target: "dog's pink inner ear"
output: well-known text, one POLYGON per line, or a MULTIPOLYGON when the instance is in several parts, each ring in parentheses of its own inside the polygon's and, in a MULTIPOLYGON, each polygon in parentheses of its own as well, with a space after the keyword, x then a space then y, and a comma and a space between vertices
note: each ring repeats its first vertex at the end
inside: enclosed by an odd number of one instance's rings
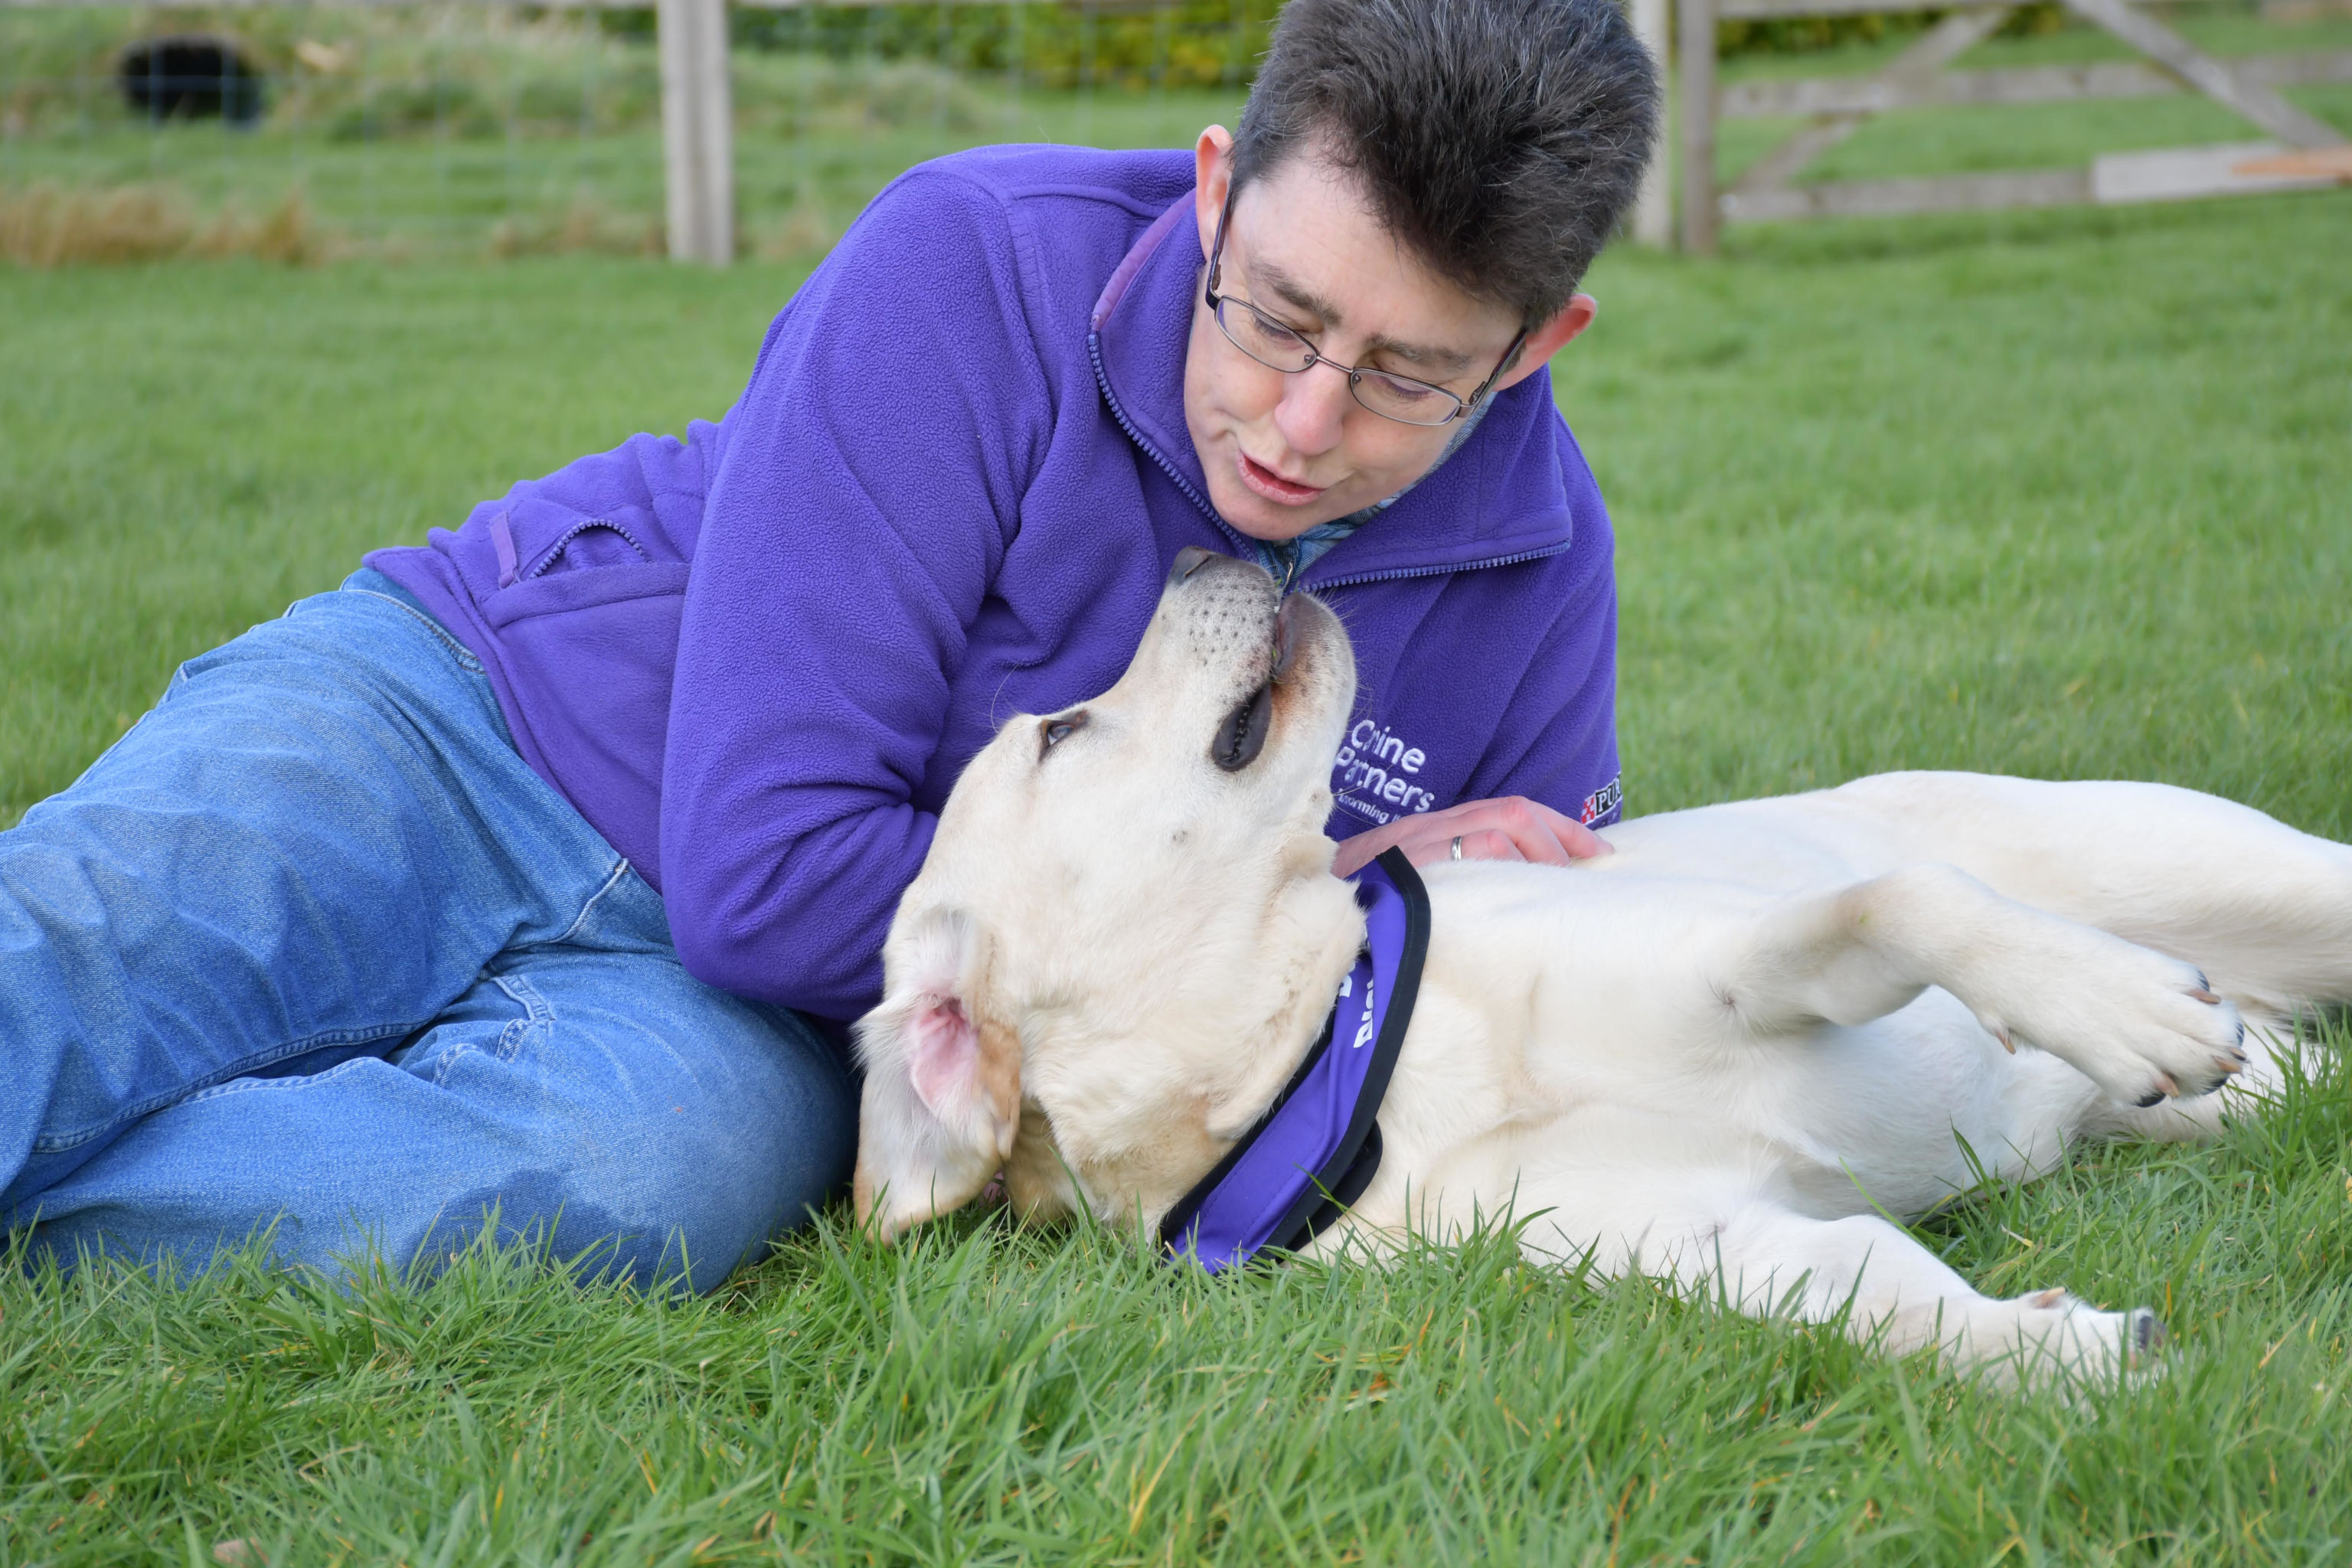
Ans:
POLYGON ((979 1049, 978 1034, 957 996, 931 997, 914 1012, 908 1026, 909 1076, 919 1096, 934 1116, 945 1118, 961 1114, 969 1103, 976 1075, 979 1049))

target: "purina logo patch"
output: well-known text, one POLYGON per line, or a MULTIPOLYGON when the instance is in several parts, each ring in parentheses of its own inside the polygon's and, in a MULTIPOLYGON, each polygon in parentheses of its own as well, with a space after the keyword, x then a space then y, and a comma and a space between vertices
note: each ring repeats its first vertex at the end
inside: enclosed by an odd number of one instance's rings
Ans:
POLYGON ((1615 817, 1622 805, 1622 773, 1581 802, 1579 813, 1580 821, 1589 826, 1605 825, 1615 817))
POLYGON ((1335 762, 1331 785, 1338 805, 1376 825, 1386 824, 1399 816, 1432 810, 1437 803, 1433 794, 1419 784, 1418 776, 1428 760, 1424 752, 1368 718, 1358 721, 1349 731, 1335 762))

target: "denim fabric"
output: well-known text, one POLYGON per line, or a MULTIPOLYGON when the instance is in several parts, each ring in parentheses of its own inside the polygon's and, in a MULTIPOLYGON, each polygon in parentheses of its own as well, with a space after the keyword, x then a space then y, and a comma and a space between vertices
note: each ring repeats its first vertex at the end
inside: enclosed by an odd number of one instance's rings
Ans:
POLYGON ((856 1086, 836 1047, 800 1016, 709 989, 680 967, 659 897, 513 749, 481 664, 389 580, 367 571, 179 669, 161 701, 72 785, 0 837, 0 1217, 69 1259, 88 1248, 196 1265, 268 1228, 278 1258, 331 1268, 366 1247, 399 1267, 431 1266, 479 1234, 494 1211, 501 1236, 530 1237, 640 1281, 711 1287, 844 1181, 855 1145, 856 1086))

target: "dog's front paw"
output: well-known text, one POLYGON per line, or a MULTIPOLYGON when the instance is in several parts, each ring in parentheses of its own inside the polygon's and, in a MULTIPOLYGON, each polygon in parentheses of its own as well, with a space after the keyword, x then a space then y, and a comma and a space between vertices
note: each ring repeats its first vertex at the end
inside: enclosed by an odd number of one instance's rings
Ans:
POLYGON ((2152 1310, 2146 1308, 2104 1312, 2060 1289, 2049 1289, 1994 1303, 1992 1311, 1978 1313, 1969 1324, 1960 1352, 1961 1363, 1981 1376, 2002 1386, 2112 1383, 2122 1374, 2152 1374, 2169 1336, 2152 1310))
POLYGON ((2021 1039, 2064 1059, 2124 1104, 2147 1108, 2169 1097, 2194 1097, 2216 1090, 2247 1065, 2242 1023, 2235 1006, 2210 992, 2204 975, 2192 966, 2100 932, 2083 931, 2081 940, 2039 955, 2035 973, 2013 975, 2012 1004, 1980 1021, 2007 1045, 2021 1039))

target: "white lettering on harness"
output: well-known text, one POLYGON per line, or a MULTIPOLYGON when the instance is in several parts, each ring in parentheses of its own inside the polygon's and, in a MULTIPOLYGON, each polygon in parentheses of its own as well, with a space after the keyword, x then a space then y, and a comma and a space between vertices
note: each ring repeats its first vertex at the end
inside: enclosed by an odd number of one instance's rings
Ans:
POLYGON ((1350 1049, 1360 1048, 1371 1040, 1375 1032, 1376 986, 1374 983, 1368 981, 1363 1005, 1362 1020, 1350 1045, 1350 1049))

